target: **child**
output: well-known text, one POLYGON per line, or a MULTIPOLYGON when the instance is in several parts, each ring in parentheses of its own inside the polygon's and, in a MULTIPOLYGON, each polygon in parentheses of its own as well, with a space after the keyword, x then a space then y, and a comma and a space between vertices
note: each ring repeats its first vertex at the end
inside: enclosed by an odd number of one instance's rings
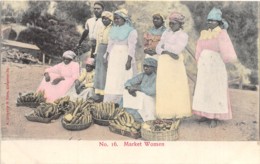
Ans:
POLYGON ((94 77, 95 73, 94 68, 94 59, 92 58, 87 58, 85 62, 86 66, 86 68, 82 70, 82 71, 79 78, 76 80, 75 80, 74 84, 75 84, 67 94, 70 98, 71 100, 75 100, 78 98, 82 98, 85 100, 90 98, 94 96, 94 86, 93 88, 94 82, 94 77))

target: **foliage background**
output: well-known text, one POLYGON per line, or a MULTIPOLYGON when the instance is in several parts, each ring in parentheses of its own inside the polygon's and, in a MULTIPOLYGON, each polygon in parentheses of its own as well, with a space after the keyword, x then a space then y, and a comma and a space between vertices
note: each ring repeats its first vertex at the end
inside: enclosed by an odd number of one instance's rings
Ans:
MULTIPOLYGON (((239 59, 245 68, 249 68, 253 72, 252 75, 257 76, 258 64, 258 47, 257 43, 258 35, 258 2, 228 1, 212 1, 208 2, 202 1, 166 1, 162 2, 150 1, 104 1, 106 7, 105 9, 109 11, 114 11, 119 8, 123 7, 128 9, 130 15, 134 26, 137 30, 139 36, 137 50, 137 58, 139 65, 143 59, 142 35, 152 24, 152 13, 159 12, 167 17, 173 11, 178 11, 184 14, 186 18, 184 29, 189 34, 189 40, 188 49, 184 53, 186 58, 185 62, 188 70, 192 76, 196 76, 196 64, 191 54, 194 54, 196 42, 200 31, 205 28, 206 18, 208 13, 214 6, 219 8, 223 11, 223 16, 229 24, 228 32, 232 40, 239 59)), ((92 10, 94 1, 26 1, 22 2, 16 1, 14 2, 2 1, 1 19, 3 24, 12 23, 24 27, 18 33, 15 39, 19 41, 36 44, 44 53, 50 57, 60 57, 64 51, 71 49, 75 49, 83 29, 86 20, 92 16, 92 10)), ((82 51, 85 52, 90 48, 86 46, 87 40, 83 41, 83 47, 82 51)), ((168 22, 166 18, 165 25, 168 26, 168 22)))

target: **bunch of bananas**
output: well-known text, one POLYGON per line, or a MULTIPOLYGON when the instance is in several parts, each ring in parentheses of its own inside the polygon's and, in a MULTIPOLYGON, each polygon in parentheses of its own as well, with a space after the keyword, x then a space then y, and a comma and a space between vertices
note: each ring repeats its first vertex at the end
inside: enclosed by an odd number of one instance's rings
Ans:
POLYGON ((114 119, 114 118, 119 112, 119 110, 116 110, 115 103, 111 102, 107 102, 103 103, 96 103, 94 108, 92 108, 92 113, 94 118, 99 119, 106 120, 110 120, 114 119))
POLYGON ((145 123, 143 124, 142 128, 153 131, 162 131, 173 130, 177 129, 180 123, 180 120, 170 121, 172 120, 154 120, 150 125, 145 123))
POLYGON ((44 97, 44 91, 39 91, 41 92, 37 92, 33 93, 34 92, 27 93, 23 95, 22 93, 19 93, 17 100, 17 104, 19 105, 25 103, 31 102, 32 103, 38 103, 45 102, 46 99, 44 97))
POLYGON ((85 101, 82 99, 76 99, 76 101, 74 102, 69 102, 69 106, 70 106, 69 110, 65 113, 64 117, 64 121, 69 124, 86 124, 92 122, 92 115, 90 113, 91 108, 93 108, 94 102, 95 101, 89 100, 85 101))
POLYGON ((60 113, 61 112, 57 109, 57 105, 53 103, 41 103, 40 106, 37 107, 34 111, 32 115, 32 116, 45 118, 49 118, 60 113))
POLYGON ((123 109, 118 109, 119 113, 115 116, 114 120, 109 121, 110 125, 118 129, 124 130, 126 131, 133 132, 137 133, 136 132, 140 131, 141 127, 141 124, 137 122, 136 123, 132 115, 128 113, 123 109))

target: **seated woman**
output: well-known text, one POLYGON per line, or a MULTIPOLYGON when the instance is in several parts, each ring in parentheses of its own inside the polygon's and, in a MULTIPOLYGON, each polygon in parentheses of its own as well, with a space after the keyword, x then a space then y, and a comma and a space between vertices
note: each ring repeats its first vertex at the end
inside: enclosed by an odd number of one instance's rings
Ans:
POLYGON ((70 50, 63 53, 63 62, 60 63, 52 67, 46 69, 44 73, 44 77, 37 90, 37 92, 42 91, 46 92, 45 93, 45 97, 47 102, 52 102, 59 98, 63 97, 66 93, 71 87, 76 79, 78 78, 79 74, 79 65, 77 62, 71 61, 75 58, 76 54, 72 51, 70 51, 70 50))
POLYGON ((137 75, 131 79, 128 80, 125 84, 125 89, 123 96, 123 107, 126 108, 126 111, 134 116, 135 120, 136 121, 141 122, 149 120, 154 120, 155 118, 155 105, 156 83, 156 74, 157 62, 155 59, 151 58, 145 58, 143 64, 143 66, 144 72, 137 75))
POLYGON ((95 73, 94 68, 94 59, 92 58, 87 58, 85 62, 86 66, 86 68, 82 70, 80 77, 77 79, 76 79, 74 84, 66 95, 70 96, 70 100, 75 100, 78 98, 89 99, 89 98, 94 96, 94 77, 95 73))

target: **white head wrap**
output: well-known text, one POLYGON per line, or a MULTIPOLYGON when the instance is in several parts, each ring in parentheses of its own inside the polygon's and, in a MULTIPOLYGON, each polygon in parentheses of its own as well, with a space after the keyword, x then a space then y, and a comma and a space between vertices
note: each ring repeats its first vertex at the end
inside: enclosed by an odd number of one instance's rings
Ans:
POLYGON ((63 54, 63 57, 71 59, 73 59, 77 56, 76 55, 73 51, 69 50, 67 52, 66 50, 63 54))

